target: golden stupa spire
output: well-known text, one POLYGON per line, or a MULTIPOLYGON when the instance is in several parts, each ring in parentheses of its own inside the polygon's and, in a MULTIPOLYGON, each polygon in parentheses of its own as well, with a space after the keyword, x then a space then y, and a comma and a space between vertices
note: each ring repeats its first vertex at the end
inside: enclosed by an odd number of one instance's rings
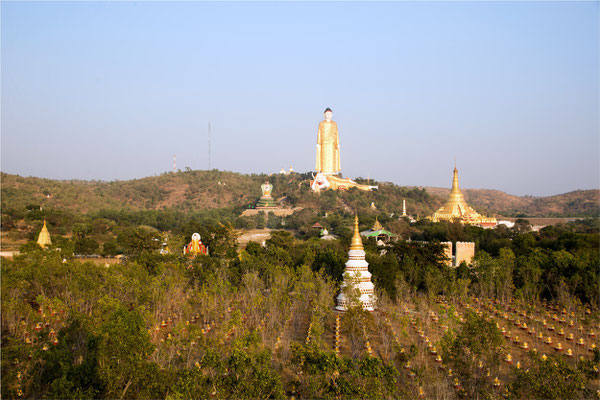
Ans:
POLYGON ((458 172, 457 168, 455 163, 455 167, 453 173, 453 179, 451 192, 448 200, 446 206, 451 208, 454 206, 458 206, 461 214, 465 211, 467 205, 461 192, 459 187, 458 172))
POLYGON ((359 231, 358 220, 356 213, 355 214, 354 229, 354 233, 351 242, 350 250, 364 250, 363 245, 359 231))
POLYGON ((383 227, 379 221, 378 222, 378 218, 376 215, 376 220, 372 228, 370 229, 373 231, 378 231, 383 229, 383 227))
POLYGON ((458 171, 456 165, 456 161, 455 163, 455 167, 453 173, 453 179, 452 188, 452 192, 458 192, 460 191, 459 188, 458 171))
POLYGON ((44 218, 44 223, 41 231, 40 232, 37 242, 38 245, 43 248, 52 244, 49 232, 46 225, 46 221, 44 218))

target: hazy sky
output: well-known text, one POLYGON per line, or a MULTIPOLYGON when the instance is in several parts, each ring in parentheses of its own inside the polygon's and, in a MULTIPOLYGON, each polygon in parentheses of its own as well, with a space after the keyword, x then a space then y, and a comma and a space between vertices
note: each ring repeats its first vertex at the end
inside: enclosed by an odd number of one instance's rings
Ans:
POLYGON ((463 188, 493 188, 516 194, 546 195, 599 187, 599 2, 325 2, 266 2, 262 3, 156 2, 2 2, 1 170, 9 173, 61 179, 130 179, 171 171, 173 154, 177 154, 177 168, 208 169, 207 126, 212 125, 212 168, 248 173, 276 172, 291 165, 297 172, 314 169, 317 127, 325 107, 332 107, 340 133, 342 173, 349 177, 368 177, 399 184, 450 187, 455 156, 463 188))

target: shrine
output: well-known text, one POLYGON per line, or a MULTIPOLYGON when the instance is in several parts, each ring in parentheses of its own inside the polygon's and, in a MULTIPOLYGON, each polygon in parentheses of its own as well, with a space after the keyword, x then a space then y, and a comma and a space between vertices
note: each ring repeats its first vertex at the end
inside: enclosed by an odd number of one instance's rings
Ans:
POLYGON ((44 218, 44 223, 37 240, 37 243, 40 247, 45 248, 52 244, 49 232, 46 225, 46 221, 44 218))
POLYGON ((358 226, 358 217, 355 215, 354 231, 349 252, 348 251, 349 259, 345 265, 345 269, 343 275, 344 279, 340 287, 341 291, 337 298, 337 305, 335 309, 338 311, 347 311, 348 308, 355 305, 354 301, 358 301, 364 310, 371 311, 375 311, 375 303, 374 286, 371 280, 371 274, 368 270, 368 263, 365 259, 365 253, 361 237, 358 226), (348 294, 352 295, 355 294, 359 297, 356 300, 348 299, 348 294))
POLYGON ((207 255, 208 253, 208 248, 201 241, 201 237, 199 233, 194 233, 191 238, 192 239, 190 243, 183 248, 183 254, 189 256, 194 257, 200 254, 207 255))

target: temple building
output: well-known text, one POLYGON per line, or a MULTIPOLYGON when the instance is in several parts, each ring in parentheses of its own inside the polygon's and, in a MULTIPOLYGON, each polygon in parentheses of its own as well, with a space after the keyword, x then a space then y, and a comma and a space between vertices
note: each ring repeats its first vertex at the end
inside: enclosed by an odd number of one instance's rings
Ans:
POLYGON ((184 246, 183 253, 184 255, 188 255, 194 257, 200 254, 207 255, 208 253, 208 248, 201 241, 201 235, 195 232, 192 236, 191 241, 188 245, 184 246))
POLYGON ((455 165, 453 178, 452 189, 449 198, 446 203, 431 216, 429 217, 433 222, 450 221, 458 220, 464 224, 478 225, 487 228, 496 226, 498 221, 493 217, 489 218, 481 215, 467 204, 459 188, 458 173, 456 166, 455 165))
POLYGON ((49 232, 47 228, 45 218, 44 221, 43 226, 38 237, 37 243, 40 247, 45 248, 50 245, 52 244, 49 232))
POLYGON ((378 220, 377 216, 374 225, 368 230, 360 232, 360 235, 369 238, 375 238, 378 245, 384 245, 384 242, 388 242, 391 238, 395 238, 398 236, 391 232, 384 229, 384 228, 378 220))
POLYGON ((370 311, 374 311, 375 305, 374 285, 371 281, 371 274, 368 270, 368 264, 365 259, 365 254, 358 226, 358 219, 355 215, 354 230, 354 234, 352 238, 350 249, 348 253, 350 259, 346 262, 343 276, 344 280, 341 285, 341 289, 340 293, 337 297, 337 302, 336 311, 347 311, 348 307, 354 304, 347 297, 348 288, 357 295, 357 301, 361 303, 364 310, 370 311))

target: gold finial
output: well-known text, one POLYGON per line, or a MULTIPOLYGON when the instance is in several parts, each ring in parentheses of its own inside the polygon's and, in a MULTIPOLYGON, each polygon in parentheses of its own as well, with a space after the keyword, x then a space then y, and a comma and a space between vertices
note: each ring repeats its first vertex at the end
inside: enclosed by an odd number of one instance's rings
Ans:
POLYGON ((359 231, 358 220, 356 213, 355 212, 354 231, 354 232, 351 243, 350 250, 364 250, 362 242, 359 231))

